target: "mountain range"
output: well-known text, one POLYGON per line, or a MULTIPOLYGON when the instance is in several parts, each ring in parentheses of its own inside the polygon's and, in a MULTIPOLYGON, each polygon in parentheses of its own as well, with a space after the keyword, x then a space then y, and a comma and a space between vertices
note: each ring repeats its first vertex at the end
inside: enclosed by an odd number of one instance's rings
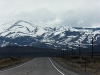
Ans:
POLYGON ((92 40, 92 36, 93 38, 93 45, 97 45, 100 44, 100 28, 89 28, 75 27, 61 26, 49 26, 46 24, 39 22, 27 21, 21 20, 17 20, 19 21, 15 21, 0 25, 0 47, 11 46, 34 46, 42 48, 46 48, 61 49, 73 48, 75 49, 80 45, 81 48, 86 48, 91 46, 92 40))

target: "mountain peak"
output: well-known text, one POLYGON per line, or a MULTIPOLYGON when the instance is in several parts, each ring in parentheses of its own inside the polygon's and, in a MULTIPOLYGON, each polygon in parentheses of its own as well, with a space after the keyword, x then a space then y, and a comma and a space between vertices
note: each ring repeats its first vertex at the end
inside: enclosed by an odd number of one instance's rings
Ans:
POLYGON ((27 21, 22 20, 18 20, 17 23, 16 21, 14 25, 20 25, 18 24, 24 25, 22 24, 20 23, 26 23, 30 25, 31 25, 33 24, 27 21))
POLYGON ((70 44, 76 44, 80 41, 78 40, 81 40, 82 47, 84 45, 91 45, 91 34, 92 32, 94 39, 95 37, 94 42, 95 43, 100 43, 100 41, 97 40, 100 40, 100 28, 96 29, 97 28, 79 28, 81 27, 77 28, 79 27, 74 28, 76 27, 60 26, 56 26, 52 27, 48 26, 43 23, 34 22, 30 21, 30 22, 23 20, 18 20, 15 22, 4 25, 5 27, 1 27, 4 28, 6 27, 7 28, 0 32, 0 36, 3 37, 4 37, 2 41, 0 42, 7 45, 12 44, 18 43, 16 44, 21 45, 33 45, 38 43, 42 43, 40 44, 44 43, 50 47, 59 47, 59 48, 68 46, 69 48, 70 46, 70 44), (11 39, 8 38, 13 38, 11 39), (7 41, 6 39, 7 37, 7 41))

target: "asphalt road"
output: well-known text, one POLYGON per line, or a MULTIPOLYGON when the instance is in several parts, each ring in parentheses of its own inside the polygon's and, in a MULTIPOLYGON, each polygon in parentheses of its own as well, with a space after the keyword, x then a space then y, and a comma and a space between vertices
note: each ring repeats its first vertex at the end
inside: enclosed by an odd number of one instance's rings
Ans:
POLYGON ((9 69, 2 70, 0 71, 0 75, 81 75, 79 74, 78 74, 69 70, 64 68, 60 65, 50 58, 46 57, 44 58, 40 57, 42 58, 35 58, 32 60, 23 64, 19 65, 9 69))

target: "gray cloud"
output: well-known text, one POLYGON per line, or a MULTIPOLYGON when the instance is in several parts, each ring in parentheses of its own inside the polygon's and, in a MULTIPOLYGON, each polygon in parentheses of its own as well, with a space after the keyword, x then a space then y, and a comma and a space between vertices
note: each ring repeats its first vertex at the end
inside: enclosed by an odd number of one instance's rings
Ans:
POLYGON ((73 10, 69 10, 67 11, 63 14, 60 16, 63 16, 63 20, 65 20, 61 23, 64 25, 75 27, 77 26, 80 27, 94 27, 99 26, 100 28, 100 17, 99 12, 100 14, 100 8, 96 8, 94 9, 90 9, 92 10, 85 11, 81 9, 77 11, 73 10))
POLYGON ((36 21, 41 21, 49 25, 63 25, 75 27, 94 27, 99 26, 100 28, 100 14, 99 16, 100 10, 100 0, 1 0, 0 3, 0 10, 3 10, 1 11, 0 12, 0 24, 3 23, 9 22, 10 21, 22 19, 36 21))
POLYGON ((39 9, 32 12, 26 13, 28 12, 24 13, 26 12, 23 12, 17 15, 20 17, 24 17, 32 20, 38 21, 39 20, 45 22, 49 20, 51 20, 55 18, 56 16, 56 15, 47 9, 43 8, 41 9, 39 9))

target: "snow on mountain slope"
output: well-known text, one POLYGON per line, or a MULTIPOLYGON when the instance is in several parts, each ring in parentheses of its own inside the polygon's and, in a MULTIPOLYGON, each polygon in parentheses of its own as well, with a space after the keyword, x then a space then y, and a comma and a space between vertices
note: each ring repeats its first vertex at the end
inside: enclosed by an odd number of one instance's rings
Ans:
POLYGON ((6 27, 2 26, 1 27, 3 30, 1 31, 0 35, 3 36, 16 38, 18 36, 16 35, 23 36, 35 36, 33 37, 38 36, 39 36, 43 34, 43 33, 47 31, 43 29, 45 28, 38 26, 37 26, 34 24, 28 22, 26 21, 20 20, 14 23, 15 24, 8 26, 7 24, 8 28, 7 26, 6 29, 3 29, 4 28, 6 27))
POLYGON ((80 43, 82 47, 89 45, 91 45, 91 39, 92 41, 91 37, 94 37, 94 44, 99 44, 100 42, 100 28, 82 28, 72 27, 64 26, 50 27, 42 23, 34 22, 30 21, 30 22, 22 20, 17 20, 19 21, 15 21, 2 25, 0 25, 0 34, 1 38, 0 36, 1 41, 0 46, 14 45, 18 45, 22 46, 26 45, 30 46, 35 45, 35 46, 40 43, 41 45, 42 43, 47 47, 48 45, 48 47, 66 49, 66 47, 70 47, 70 49, 72 45, 75 47, 79 45, 75 45, 79 43, 79 39, 80 41, 80 43))

